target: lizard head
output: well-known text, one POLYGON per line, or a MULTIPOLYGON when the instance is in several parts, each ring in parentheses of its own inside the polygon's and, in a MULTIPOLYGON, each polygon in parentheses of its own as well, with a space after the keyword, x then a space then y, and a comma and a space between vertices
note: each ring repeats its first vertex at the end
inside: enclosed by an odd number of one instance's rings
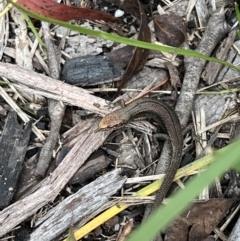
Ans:
POLYGON ((114 113, 115 112, 113 112, 109 114, 104 117, 99 123, 98 129, 102 130, 111 129, 118 129, 125 125, 125 123, 120 117, 119 119, 119 115, 114 113))

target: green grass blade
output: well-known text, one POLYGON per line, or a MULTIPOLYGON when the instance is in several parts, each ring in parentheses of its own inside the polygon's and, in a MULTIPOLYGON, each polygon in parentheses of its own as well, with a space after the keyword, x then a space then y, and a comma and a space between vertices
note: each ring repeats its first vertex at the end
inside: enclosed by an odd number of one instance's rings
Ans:
POLYGON ((169 53, 187 56, 190 56, 210 61, 222 64, 238 71, 240 71, 240 68, 239 68, 232 64, 213 57, 209 57, 198 52, 191 50, 187 50, 179 48, 172 47, 164 45, 158 45, 141 41, 136 40, 122 37, 117 35, 99 31, 94 30, 74 25, 69 23, 46 17, 42 16, 14 3, 12 0, 8 0, 8 2, 13 4, 16 7, 21 10, 28 15, 37 19, 48 22, 56 24, 70 29, 87 35, 91 35, 105 39, 114 41, 115 42, 142 48, 158 51, 168 52, 169 53))
POLYGON ((176 216, 180 214, 190 205, 192 200, 202 191, 204 187, 214 182, 215 177, 221 176, 224 172, 238 163, 240 159, 240 152, 239 148, 240 144, 240 140, 239 140, 221 150, 215 152, 214 156, 215 160, 212 164, 210 164, 207 170, 202 173, 198 176, 194 177, 186 186, 185 190, 179 190, 172 198, 167 206, 162 206, 147 219, 137 230, 135 230, 127 241, 137 241, 142 240, 147 241, 151 239, 168 225, 176 216))
MULTIPOLYGON (((239 22, 240 24, 240 14, 239 10, 238 3, 235 2, 234 7, 235 5, 235 10, 238 21, 238 25, 240 25, 239 22)), ((237 29, 238 38, 240 38, 240 31, 238 30, 237 29)))
POLYGON ((29 17, 29 16, 24 13, 23 12, 23 16, 29 27, 32 31, 37 39, 38 39, 38 42, 43 48, 45 45, 42 40, 39 34, 36 29, 32 23, 30 18, 29 17))

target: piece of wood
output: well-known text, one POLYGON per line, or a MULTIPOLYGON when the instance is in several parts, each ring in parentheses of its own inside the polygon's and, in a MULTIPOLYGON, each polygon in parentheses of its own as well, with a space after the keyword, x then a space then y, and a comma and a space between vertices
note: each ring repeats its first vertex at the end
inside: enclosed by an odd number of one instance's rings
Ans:
POLYGON ((65 199, 45 215, 44 217, 37 221, 36 226, 40 225, 31 235, 30 241, 38 241, 40 236, 42 240, 48 241, 52 240, 58 236, 72 225, 100 208, 107 203, 109 198, 120 189, 126 180, 126 177, 120 177, 121 169, 116 169, 103 175, 94 181, 89 184, 85 186, 76 193, 72 195, 65 199))
POLYGON ((81 56, 74 58, 66 60, 65 64, 62 71, 61 78, 65 82, 73 85, 82 86, 86 86, 97 85, 119 80, 123 72, 123 70, 112 62, 111 62, 109 58, 105 56, 98 56, 89 55, 85 56, 81 56))
MULTIPOLYGON (((223 65, 217 63, 209 62, 208 62, 202 74, 202 77, 205 82, 209 85, 210 85, 215 82, 219 73, 223 67, 223 65)), ((236 29, 229 34, 229 35, 221 44, 217 50, 216 57, 217 58, 222 60, 226 60, 228 56, 228 54, 233 45, 234 41, 236 37, 236 29)))
POLYGON ((69 182, 69 184, 77 184, 75 183, 81 184, 87 180, 93 177, 98 173, 106 168, 113 160, 112 160, 106 156, 106 153, 105 153, 99 149, 97 152, 92 154, 86 164, 77 171, 73 177, 69 182))
MULTIPOLYGON (((185 57, 185 69, 186 69, 182 87, 181 92, 179 96, 178 102, 175 109, 177 113, 183 128, 186 126, 189 119, 190 114, 192 110, 193 104, 195 97, 195 93, 197 89, 200 79, 202 71, 206 63, 206 61, 202 59, 198 59, 193 57, 185 57)), ((221 40, 230 30, 230 29, 226 23, 224 14, 220 13, 214 13, 211 17, 209 21, 205 32, 196 50, 197 51, 207 56, 211 56, 210 55, 216 46, 221 40)))
MULTIPOLYGON (((50 164, 52 158, 52 154, 56 145, 62 122, 66 107, 61 101, 57 101, 53 99, 48 99, 48 109, 49 115, 51 119, 51 126, 50 131, 48 137, 41 150, 39 157, 38 163, 35 172, 36 177, 40 177, 40 178, 44 177, 47 170, 50 164)), ((60 61, 57 57, 57 52, 51 39, 49 23, 42 22, 42 27, 45 44, 47 49, 50 74, 51 77, 55 79, 59 79, 60 75, 59 67, 60 61)))
POLYGON ((91 94, 91 92, 76 86, 72 86, 61 81, 30 71, 24 69, 12 64, 0 63, 0 76, 5 77, 9 79, 13 82, 18 83, 13 85, 22 90, 33 93, 37 93, 46 97, 61 101, 70 105, 77 106, 91 111, 98 114, 103 115, 108 114, 110 111, 106 105, 106 101, 103 99, 95 96, 91 94))
MULTIPOLYGON (((69 184, 74 184, 79 183, 77 184, 82 184, 87 180, 95 176, 95 174, 105 169, 113 160, 107 157, 105 151, 104 153, 103 149, 98 149, 97 151, 93 152, 86 162, 74 175, 69 182, 69 184)), ((67 145, 65 145, 59 153, 56 160, 56 165, 58 166, 68 153, 71 149, 71 147, 67 145)))
POLYGON ((22 199, 23 196, 26 196, 26 192, 27 193, 34 187, 38 185, 38 182, 39 184, 41 180, 35 178, 35 172, 37 164, 39 154, 37 152, 36 154, 27 160, 25 160, 20 176, 18 182, 18 187, 15 194, 14 195, 14 200, 15 202, 21 199, 22 199))
POLYGON ((18 179, 22 169, 22 164, 24 160, 25 155, 30 136, 31 130, 31 121, 25 127, 18 122, 16 113, 11 111, 8 115, 0 141, 0 174, 0 207, 3 208, 9 205, 15 192, 18 179))

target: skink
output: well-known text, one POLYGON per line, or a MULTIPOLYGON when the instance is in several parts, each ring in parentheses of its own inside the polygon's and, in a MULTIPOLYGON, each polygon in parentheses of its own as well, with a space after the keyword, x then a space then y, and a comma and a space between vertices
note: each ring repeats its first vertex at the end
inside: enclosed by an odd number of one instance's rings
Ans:
POLYGON ((100 121, 99 126, 99 130, 110 129, 117 129, 136 119, 141 118, 153 119, 169 137, 171 144, 172 154, 171 158, 170 163, 165 176, 160 189, 157 191, 155 200, 153 206, 153 210, 157 208, 161 204, 167 193, 170 187, 181 161, 183 143, 183 139, 181 126, 178 118, 176 114, 172 108, 166 104, 160 101, 154 99, 148 98, 144 98, 135 101, 123 108, 115 111, 107 115, 100 121))

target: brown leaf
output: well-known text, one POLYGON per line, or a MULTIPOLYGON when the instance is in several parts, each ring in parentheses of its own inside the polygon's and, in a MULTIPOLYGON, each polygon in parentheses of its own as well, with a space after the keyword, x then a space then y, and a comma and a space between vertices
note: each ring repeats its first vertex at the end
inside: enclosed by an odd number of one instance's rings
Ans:
POLYGON ((131 59, 135 49, 134 46, 129 46, 127 45, 121 48, 117 49, 105 54, 114 65, 121 66, 122 69, 126 68, 128 64, 131 59))
MULTIPOLYGON (((147 18, 145 13, 139 0, 129 0, 125 1, 119 0, 104 0, 106 1, 116 5, 123 9, 125 11, 139 19, 141 23, 139 32, 138 39, 139 40, 147 42, 151 42, 151 35, 150 30, 147 24, 147 18)), ((138 73, 144 66, 147 60, 149 54, 149 50, 139 48, 135 48, 135 49, 132 56, 127 68, 121 79, 121 81, 119 85, 118 90, 115 96, 117 96, 123 87, 133 75, 138 73)))
POLYGON ((167 228, 166 232, 167 238, 168 236, 168 241, 179 240, 183 241, 185 240, 187 241, 202 240, 208 237, 208 236, 218 224, 226 215, 233 203, 235 203, 237 199, 212 199, 205 202, 197 202, 188 210, 177 219, 167 228))
POLYGON ((50 0, 18 0, 17 4, 31 11, 42 15, 46 17, 50 17, 61 21, 67 21, 75 19, 76 20, 84 19, 93 20, 114 21, 119 21, 119 19, 107 14, 94 10, 85 8, 73 7, 60 4, 50 0))
MULTIPOLYGON (((149 54, 149 50, 140 48, 135 48, 133 55, 124 74, 123 75, 116 95, 118 95, 120 91, 123 87, 133 75, 137 74, 144 66, 147 60, 149 54)), ((137 0, 132 0, 130 1, 133 3, 133 7, 137 2, 138 4, 138 8, 135 7, 135 9, 139 9, 139 15, 141 19, 141 23, 139 32, 138 39, 139 40, 147 42, 151 42, 151 35, 150 30, 147 23, 147 18, 145 13, 140 2, 137 0)), ((131 2, 129 1, 125 1, 129 4, 131 2)))
POLYGON ((154 24, 156 38, 162 43, 168 45, 176 47, 178 47, 183 44, 186 38, 186 31, 187 33, 186 25, 182 17, 177 16, 172 14, 173 15, 162 14, 164 15, 160 15, 154 16, 153 20, 154 24))

